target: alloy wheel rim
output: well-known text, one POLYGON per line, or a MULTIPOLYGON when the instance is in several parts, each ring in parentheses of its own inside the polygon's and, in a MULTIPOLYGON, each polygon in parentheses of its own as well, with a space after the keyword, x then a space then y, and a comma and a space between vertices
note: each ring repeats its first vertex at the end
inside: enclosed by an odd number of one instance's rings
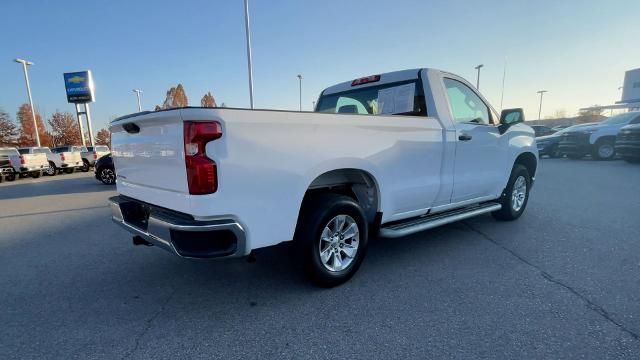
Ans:
POLYGON ((527 188, 526 179, 521 174, 516 180, 513 188, 511 201, 512 209, 517 212, 520 211, 524 204, 526 197, 526 192, 527 188))
POLYGON ((598 148, 598 153, 600 157, 604 158, 608 158, 612 156, 614 150, 612 146, 608 144, 604 145, 603 145, 598 148))
POLYGON ((357 254, 359 246, 359 229, 355 220, 348 215, 337 215, 327 223, 322 232, 318 248, 320 259, 324 267, 331 272, 337 272, 348 268, 353 262, 357 254))
POLYGON ((47 175, 53 175, 55 172, 55 170, 53 166, 51 165, 50 164, 46 171, 47 175))
POLYGON ((114 182, 115 176, 112 170, 110 169, 103 169, 101 172, 101 177, 102 181, 110 184, 114 182))

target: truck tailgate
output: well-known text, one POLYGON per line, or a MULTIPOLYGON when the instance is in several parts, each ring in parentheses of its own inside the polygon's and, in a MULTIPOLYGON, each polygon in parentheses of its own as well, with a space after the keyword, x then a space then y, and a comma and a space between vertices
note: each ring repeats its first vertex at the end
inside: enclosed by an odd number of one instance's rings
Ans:
POLYGON ((154 194, 161 193, 167 195, 171 193, 175 196, 163 196, 161 201, 171 201, 177 198, 185 199, 185 195, 189 195, 184 157, 183 122, 179 110, 170 110, 139 115, 119 120, 112 124, 110 128, 112 133, 112 155, 117 176, 118 189, 119 193, 162 206, 164 205, 154 201, 154 194))
POLYGON ((41 167, 43 168, 48 166, 48 158, 46 154, 44 153, 37 153, 35 154, 26 154, 22 155, 25 161, 25 165, 30 166, 36 166, 41 167))
POLYGON ((76 151, 77 152, 63 152, 62 154, 64 155, 65 159, 64 163, 66 163, 72 165, 76 165, 76 164, 80 165, 82 164, 82 160, 81 153, 76 151))

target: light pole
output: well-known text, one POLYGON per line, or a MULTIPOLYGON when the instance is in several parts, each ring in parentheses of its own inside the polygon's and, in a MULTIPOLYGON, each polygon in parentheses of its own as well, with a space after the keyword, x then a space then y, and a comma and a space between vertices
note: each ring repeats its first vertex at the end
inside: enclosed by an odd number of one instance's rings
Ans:
POLYGON ((34 63, 23 59, 17 58, 13 60, 18 63, 22 64, 26 85, 29 100, 31 111, 32 116, 34 124, 34 129, 37 145, 39 148, 41 145, 38 130, 35 111, 34 112, 34 107, 31 92, 29 79, 28 75, 27 66, 35 64, 34 63))
POLYGON ((538 94, 540 94, 539 112, 538 120, 541 120, 541 116, 542 102, 543 94, 547 92, 549 92, 545 90, 540 90, 542 91, 537 91, 538 94))
POLYGON ((477 78, 476 87, 478 91, 479 89, 480 72, 480 69, 484 66, 483 64, 480 64, 474 68, 477 70, 477 78))
POLYGON ((144 91, 137 89, 133 89, 132 91, 137 94, 138 111, 141 112, 142 112, 141 107, 141 99, 140 94, 144 91))
POLYGON ((301 74, 298 74, 297 77, 299 80, 299 111, 302 111, 302 80, 303 78, 301 74))
POLYGON ((250 96, 250 108, 252 109, 254 108, 253 93, 252 65, 251 44, 250 22, 249 17, 249 7, 248 0, 244 0, 245 23, 246 39, 247 54, 248 66, 249 88, 250 96))

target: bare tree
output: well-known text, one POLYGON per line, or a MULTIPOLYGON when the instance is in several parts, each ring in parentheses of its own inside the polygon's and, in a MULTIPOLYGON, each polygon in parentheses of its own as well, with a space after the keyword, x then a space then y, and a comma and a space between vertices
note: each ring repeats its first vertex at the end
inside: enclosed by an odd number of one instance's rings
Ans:
POLYGON ((19 133, 16 124, 12 120, 9 114, 0 108, 0 146, 16 146, 19 133))

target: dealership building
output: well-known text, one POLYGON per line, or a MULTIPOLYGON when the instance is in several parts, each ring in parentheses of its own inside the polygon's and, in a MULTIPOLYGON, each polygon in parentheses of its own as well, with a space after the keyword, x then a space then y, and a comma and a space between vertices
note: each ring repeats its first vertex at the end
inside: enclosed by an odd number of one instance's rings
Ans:
POLYGON ((616 102, 615 104, 602 106, 596 106, 580 109, 583 110, 620 109, 640 110, 640 68, 631 70, 625 72, 624 83, 622 89, 622 95, 621 100, 616 102))

